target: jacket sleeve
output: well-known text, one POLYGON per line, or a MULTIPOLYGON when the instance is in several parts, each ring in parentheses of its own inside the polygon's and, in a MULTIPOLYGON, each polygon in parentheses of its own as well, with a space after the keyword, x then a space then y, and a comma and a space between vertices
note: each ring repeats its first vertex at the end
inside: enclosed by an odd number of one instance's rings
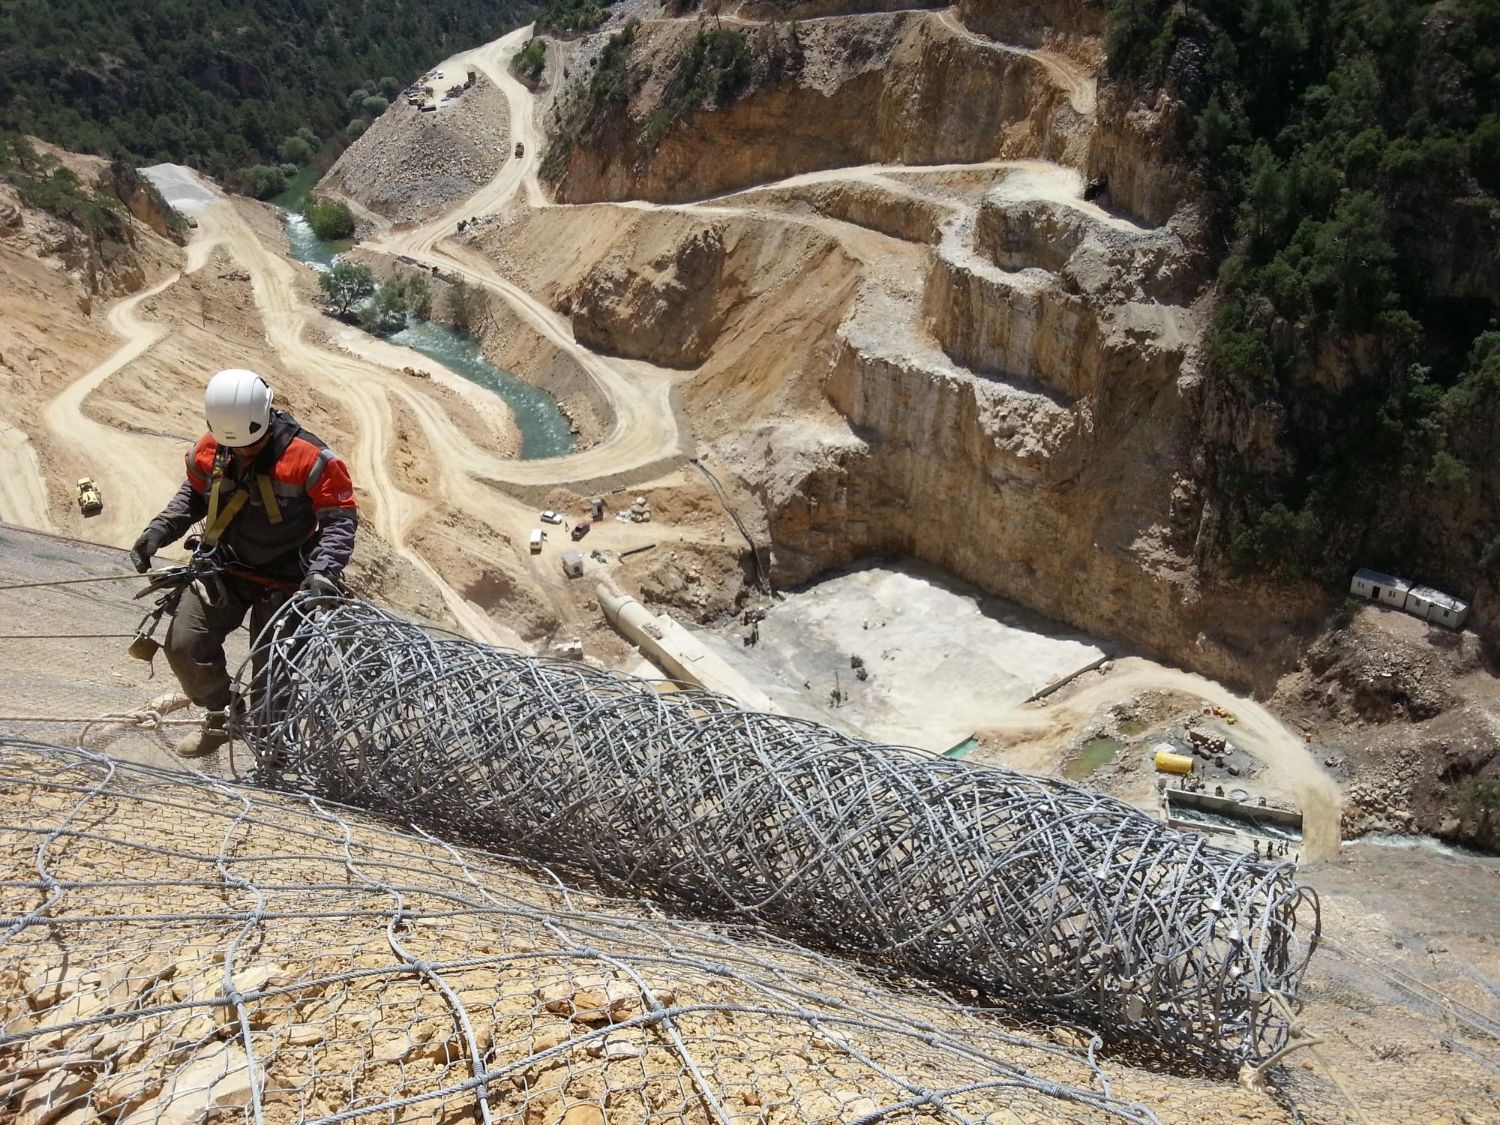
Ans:
POLYGON ((148 524, 146 529, 161 546, 173 543, 182 537, 192 526, 207 514, 207 497, 189 480, 185 480, 177 492, 161 513, 148 524))
POLYGON ((307 572, 319 572, 336 579, 341 576, 354 551, 358 517, 352 483, 346 466, 340 458, 332 457, 327 461, 317 479, 308 486, 307 494, 312 501, 319 526, 311 541, 307 572))

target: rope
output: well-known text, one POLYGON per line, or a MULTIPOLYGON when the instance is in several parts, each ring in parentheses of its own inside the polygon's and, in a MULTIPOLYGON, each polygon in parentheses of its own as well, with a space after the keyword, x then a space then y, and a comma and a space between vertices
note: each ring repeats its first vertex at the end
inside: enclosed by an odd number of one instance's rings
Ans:
POLYGON ((39 581, 0 585, 0 591, 34 588, 64 586, 100 582, 145 578, 149 576, 134 572, 124 574, 104 576, 98 576, 65 580, 39 581))
POLYGON ((56 640, 79 639, 107 639, 132 638, 136 636, 136 632, 125 632, 123 633, 105 633, 83 634, 74 633, 62 634, 0 634, 0 640, 14 641, 23 640, 56 640))

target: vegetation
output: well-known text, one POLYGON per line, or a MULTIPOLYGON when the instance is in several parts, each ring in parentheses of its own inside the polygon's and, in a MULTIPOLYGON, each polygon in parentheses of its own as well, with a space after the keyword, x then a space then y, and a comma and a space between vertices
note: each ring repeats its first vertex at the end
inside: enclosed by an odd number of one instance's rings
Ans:
POLYGON ((545 67, 547 52, 545 42, 539 38, 533 38, 527 44, 512 60, 512 71, 518 77, 529 82, 536 82, 541 76, 545 67))
POLYGON ((706 105, 721 108, 735 101, 750 83, 754 53, 748 39, 740 31, 709 28, 705 24, 699 31, 687 49, 679 58, 674 72, 664 92, 663 103, 648 115, 642 136, 648 148, 654 148, 674 122, 683 116, 706 105))
POLYGON ((408 311, 402 286, 399 282, 392 281, 381 284, 371 300, 360 307, 358 316, 362 327, 373 334, 386 336, 406 328, 408 311))
POLYGON ((1110 66, 1140 87, 1165 88, 1188 107, 1182 138, 1211 194, 1228 253, 1219 273, 1220 304, 1209 342, 1205 408, 1230 431, 1251 414, 1278 420, 1277 450, 1242 448, 1231 435, 1209 451, 1216 494, 1225 501, 1228 555, 1240 567, 1335 579, 1357 558, 1472 578, 1488 532, 1463 516, 1466 485, 1494 468, 1500 437, 1500 334, 1492 331, 1500 297, 1490 268, 1500 247, 1500 225, 1492 216, 1500 184, 1500 8, 1496 0, 1331 0, 1111 0, 1110 66))
POLYGON ((318 238, 325 241, 336 241, 351 238, 355 231, 355 219, 349 207, 341 201, 327 201, 310 199, 304 209, 304 215, 318 238))
POLYGON ((447 296, 447 320, 458 331, 472 335, 481 327, 488 314, 488 300, 483 288, 472 286, 460 279, 450 286, 447 296))
POLYGON ((555 106, 548 144, 539 168, 542 177, 554 180, 560 178, 565 170, 574 145, 584 128, 599 129, 605 114, 600 112, 615 106, 620 113, 644 80, 644 73, 632 64, 633 50, 639 26, 638 20, 630 20, 617 32, 609 36, 595 64, 593 73, 581 96, 574 90, 564 103, 555 106))
POLYGON ((324 303, 333 314, 341 318, 349 318, 358 303, 375 292, 376 285, 373 273, 369 268, 340 258, 334 265, 319 275, 319 283, 324 303))
POLYGON ((588 31, 600 26, 609 16, 609 8, 614 0, 546 0, 536 19, 536 30, 564 33, 588 31))
POLYGON ((429 319, 432 311, 432 296, 429 282, 425 276, 417 274, 406 279, 403 284, 404 298, 411 315, 420 319, 429 319))
POLYGON ((276 195, 275 170, 310 160, 321 141, 378 112, 402 89, 397 75, 413 76, 454 50, 493 38, 514 25, 531 9, 525 0, 442 0, 438 3, 396 0, 381 4, 351 5, 329 0, 230 0, 208 6, 183 0, 141 0, 124 6, 100 0, 13 0, 0 7, 0 126, 46 138, 68 149, 147 163, 170 161, 190 164, 236 188, 276 195), (352 105, 349 92, 364 91, 352 105))
POLYGON ((123 231, 123 204, 118 196, 109 191, 84 185, 73 171, 60 164, 54 157, 40 153, 26 137, 0 130, 0 180, 11 184, 26 205, 46 211, 78 227, 86 233, 98 238, 119 239, 123 231))

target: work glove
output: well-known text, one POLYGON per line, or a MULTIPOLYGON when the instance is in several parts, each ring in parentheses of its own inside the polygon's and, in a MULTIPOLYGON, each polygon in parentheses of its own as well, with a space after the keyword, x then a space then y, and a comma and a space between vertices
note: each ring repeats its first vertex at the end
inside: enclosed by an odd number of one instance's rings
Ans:
POLYGON ((322 598, 329 597, 341 597, 341 592, 337 584, 323 572, 317 571, 307 573, 301 584, 299 592, 314 597, 322 598))
POLYGON ((161 545, 158 538, 149 530, 142 533, 129 552, 130 561, 138 573, 144 573, 151 568, 153 557, 161 545))

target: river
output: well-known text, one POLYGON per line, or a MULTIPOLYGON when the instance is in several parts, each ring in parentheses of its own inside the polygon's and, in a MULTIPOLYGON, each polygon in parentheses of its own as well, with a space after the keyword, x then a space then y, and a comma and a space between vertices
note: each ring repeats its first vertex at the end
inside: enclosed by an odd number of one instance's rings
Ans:
MULTIPOLYGON (((498 395, 510 408, 521 436, 521 459, 544 459, 572 453, 576 442, 570 424, 551 396, 519 377, 490 363, 472 337, 439 323, 411 317, 408 327, 388 338, 394 344, 407 347, 439 363, 461 377, 498 395)), ((340 254, 355 245, 352 241, 330 242, 319 239, 301 212, 309 192, 319 177, 311 167, 302 169, 289 185, 288 190, 271 201, 282 209, 292 256, 321 270, 329 268, 340 254)))

